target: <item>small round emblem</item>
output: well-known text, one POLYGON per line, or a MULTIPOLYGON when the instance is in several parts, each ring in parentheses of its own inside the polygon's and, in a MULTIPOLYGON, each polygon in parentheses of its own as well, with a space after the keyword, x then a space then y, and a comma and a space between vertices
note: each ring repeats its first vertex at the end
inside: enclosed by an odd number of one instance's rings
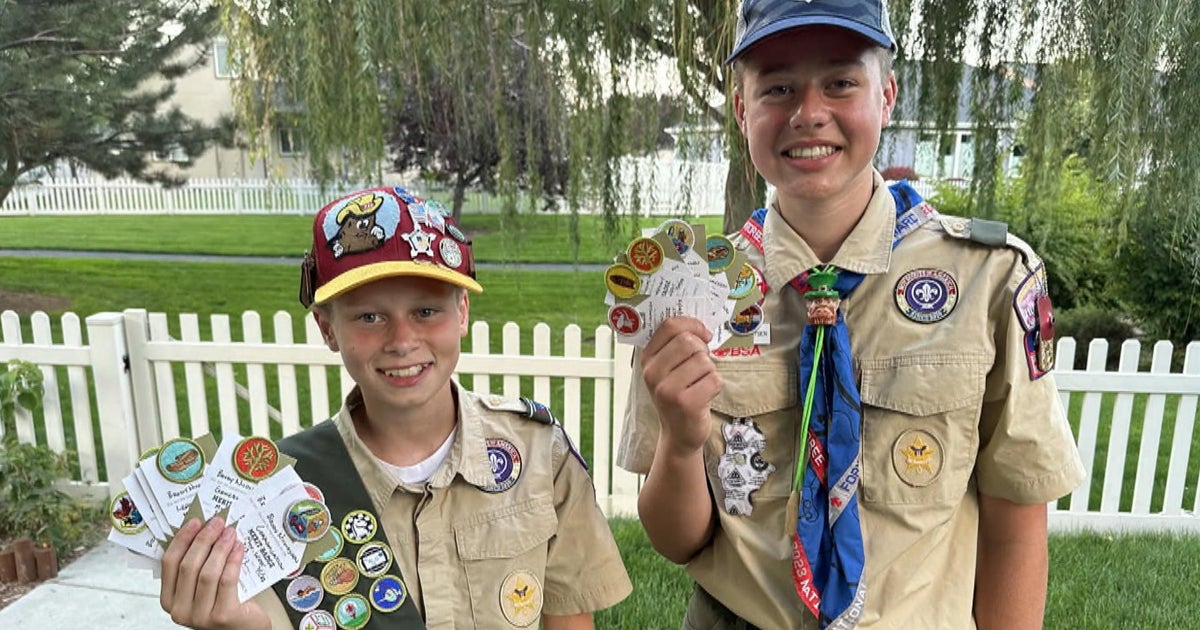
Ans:
POLYGON ((385 575, 375 580, 370 589, 371 605, 381 612, 388 613, 399 609, 407 599, 407 589, 400 579, 392 575, 385 575))
POLYGON ((355 563, 346 557, 339 557, 325 565, 321 572, 321 583, 327 592, 333 595, 344 595, 354 589, 359 579, 359 575, 355 563))
POLYGON ((456 240, 465 244, 469 242, 466 236, 457 226, 452 223, 446 222, 446 231, 456 240))
POLYGON ((285 528, 289 536, 294 540, 305 543, 317 540, 324 536, 331 526, 331 517, 327 508, 323 503, 310 499, 303 499, 291 504, 285 514, 285 528))
POLYGON ((615 297, 623 299, 632 297, 638 293, 641 283, 641 279, 634 268, 627 264, 619 263, 611 266, 605 272, 606 287, 615 297))
POLYGON ((660 233, 664 233, 670 238, 678 253, 682 256, 692 249, 695 243, 695 235, 690 225, 684 221, 679 219, 670 219, 661 224, 658 230, 660 233))
POLYGON ((506 491, 515 485, 519 478, 522 466, 521 455, 515 446, 507 440, 496 438, 486 439, 486 446, 495 482, 483 488, 484 492, 495 493, 506 491))
POLYGON ((758 274, 754 266, 747 262, 743 264, 729 291, 729 298, 737 300, 749 296, 758 281, 758 274))
POLYGON ((730 239, 722 235, 707 236, 706 243, 706 255, 710 275, 724 271, 732 264, 736 251, 730 239))
POLYGON ((156 461, 158 469, 167 480, 180 484, 187 483, 200 477, 205 463, 202 451, 197 443, 185 438, 176 438, 163 444, 156 455, 156 461))
POLYGON ((631 266, 641 273, 652 273, 660 267, 663 261, 664 253, 662 246, 658 241, 647 237, 641 237, 632 241, 628 248, 627 255, 631 266))
POLYGON ((233 465, 237 474, 248 481, 257 482, 269 476, 275 471, 279 460, 279 452, 277 446, 269 439, 257 436, 253 436, 241 440, 234 449, 233 458, 233 465))
POLYGON ((957 283, 949 273, 939 269, 924 268, 911 270, 900 277, 895 287, 895 301, 901 312, 906 318, 919 323, 934 323, 946 318, 955 307, 958 297, 957 283))
POLYGON ((940 440, 930 432, 918 429, 913 429, 902 432, 895 441, 892 449, 894 470, 903 482, 914 487, 923 487, 935 482, 943 468, 943 449, 940 440))
POLYGON ((378 528, 378 522, 374 514, 362 509, 349 512, 344 518, 341 525, 342 534, 346 541, 355 544, 362 544, 372 539, 378 528))
POLYGON ((325 499, 323 492, 315 485, 309 482, 304 482, 304 486, 306 491, 310 497, 319 502, 324 503, 325 499))
POLYGON ((392 566, 393 554, 387 544, 379 541, 373 541, 365 544, 359 549, 356 559, 358 568, 363 576, 373 578, 383 575, 392 566))
POLYGON ((371 615, 371 609, 365 597, 357 593, 353 593, 340 598, 335 607, 334 613, 337 625, 346 630, 358 630, 367 624, 371 615))
POLYGON ((536 622, 541 612, 543 603, 543 595, 540 583, 535 574, 527 570, 516 570, 507 575, 500 587, 499 602, 502 613, 508 622, 515 626, 522 627, 527 627, 536 622))
POLYGON ((111 525, 120 533, 129 535, 136 534, 146 529, 147 525, 128 492, 123 491, 110 502, 109 510, 111 525))
POLYGON ((458 243, 454 239, 440 238, 438 248, 444 263, 449 267, 454 268, 458 268, 462 263, 463 259, 461 249, 458 243))
POLYGON ((318 579, 309 575, 303 575, 291 581, 286 590, 286 599, 289 606, 300 612, 307 612, 317 608, 324 596, 324 589, 318 579))
POLYGON ((326 535, 336 542, 332 547, 314 559, 318 562, 328 562, 339 556, 344 546, 344 540, 340 532, 335 528, 331 528, 326 535))
POLYGON ((609 309, 608 316, 608 321, 615 332, 619 335, 623 335, 627 336, 636 334, 642 328, 642 322, 641 317, 635 308, 626 304, 617 304, 609 309))
POLYGON ((334 617, 330 612, 323 610, 314 610, 307 613, 301 620, 298 627, 304 630, 336 630, 337 626, 334 617))
POLYGON ((751 305, 740 312, 733 315, 729 321, 729 329, 733 334, 741 336, 752 335, 761 325, 763 321, 763 310, 757 305, 751 305))

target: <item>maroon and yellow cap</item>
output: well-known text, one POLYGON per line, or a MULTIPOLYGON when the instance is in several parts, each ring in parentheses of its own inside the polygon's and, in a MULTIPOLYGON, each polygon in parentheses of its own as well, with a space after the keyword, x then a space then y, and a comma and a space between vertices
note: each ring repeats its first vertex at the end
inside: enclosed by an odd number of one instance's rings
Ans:
POLYGON ((401 188, 381 187, 351 193, 323 206, 314 219, 312 248, 305 256, 302 268, 299 300, 306 307, 324 303, 352 289, 378 279, 395 276, 418 276, 441 280, 479 293, 483 290, 476 280, 471 242, 437 202, 426 202, 401 188))

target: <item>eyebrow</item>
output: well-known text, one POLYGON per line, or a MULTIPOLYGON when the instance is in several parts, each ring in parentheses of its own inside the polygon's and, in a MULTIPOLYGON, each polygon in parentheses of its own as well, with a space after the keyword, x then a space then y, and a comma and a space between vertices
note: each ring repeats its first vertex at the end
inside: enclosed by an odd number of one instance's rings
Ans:
MULTIPOLYGON (((821 62, 824 70, 842 70, 862 68, 867 67, 867 62, 860 58, 842 58, 825 60, 821 62)), ((769 77, 787 73, 792 64, 788 63, 777 63, 760 67, 758 73, 760 76, 769 77)))

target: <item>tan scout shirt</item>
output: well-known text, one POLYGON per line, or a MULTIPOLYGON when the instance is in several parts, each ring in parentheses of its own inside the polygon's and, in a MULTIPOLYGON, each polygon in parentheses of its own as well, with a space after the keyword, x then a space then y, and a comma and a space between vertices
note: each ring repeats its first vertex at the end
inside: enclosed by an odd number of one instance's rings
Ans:
MULTIPOLYGON (((867 275, 855 292, 841 303, 847 322, 863 409, 863 460, 859 495, 865 543, 866 606, 860 629, 909 628, 961 630, 974 627, 972 608, 978 526, 978 492, 1029 504, 1049 501, 1070 492, 1083 479, 1083 469, 1051 375, 1031 381, 1023 352, 1022 332, 1013 307, 1014 290, 1036 264, 1012 248, 992 247, 949 236, 934 219, 892 248, 896 204, 876 173, 876 191, 865 214, 831 263, 867 275), (951 274, 959 289, 957 305, 944 320, 922 324, 907 319, 897 304, 894 287, 906 272, 922 268, 940 269, 951 274)), ((733 240, 764 273, 770 288, 763 305, 771 343, 715 359, 725 385, 712 404, 713 427, 704 455, 718 516, 714 538, 686 567, 696 582, 739 616, 764 629, 815 628, 815 621, 795 592, 791 571, 791 543, 786 531, 797 515, 784 513, 798 459, 799 426, 797 347, 806 317, 806 303, 788 281, 821 261, 774 210, 764 224, 764 257, 740 235, 733 240), (751 418, 766 437, 762 456, 774 469, 750 496, 751 514, 731 515, 726 506, 727 490, 717 469, 727 444, 721 430, 734 418, 751 418)), ((659 432, 658 414, 637 368, 617 463, 632 472, 648 472, 659 432)))
MULTIPOLYGON (((563 430, 512 414, 513 403, 492 395, 487 399, 458 387, 459 423, 450 455, 425 484, 411 486, 399 483, 368 450, 356 433, 351 416, 362 401, 356 388, 334 420, 378 515, 406 585, 431 630, 475 628, 481 630, 537 627, 538 611, 542 615, 574 615, 606 608, 623 600, 633 590, 607 522, 595 499, 594 488, 584 466, 573 456, 563 430), (515 485, 492 494, 479 488, 495 484, 486 440, 503 439, 519 452, 520 466, 515 485)), ((267 609, 275 629, 292 628, 280 599, 270 589, 256 599, 267 609)))

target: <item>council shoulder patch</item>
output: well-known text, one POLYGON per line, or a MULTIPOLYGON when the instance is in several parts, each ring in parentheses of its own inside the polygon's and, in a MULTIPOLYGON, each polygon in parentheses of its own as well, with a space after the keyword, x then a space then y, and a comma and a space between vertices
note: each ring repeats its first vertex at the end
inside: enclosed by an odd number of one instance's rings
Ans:
POLYGON ((928 268, 910 270, 899 278, 895 287, 895 301, 900 311, 906 318, 919 323, 933 323, 943 320, 953 311, 958 299, 958 285, 949 272, 940 269, 928 268))

